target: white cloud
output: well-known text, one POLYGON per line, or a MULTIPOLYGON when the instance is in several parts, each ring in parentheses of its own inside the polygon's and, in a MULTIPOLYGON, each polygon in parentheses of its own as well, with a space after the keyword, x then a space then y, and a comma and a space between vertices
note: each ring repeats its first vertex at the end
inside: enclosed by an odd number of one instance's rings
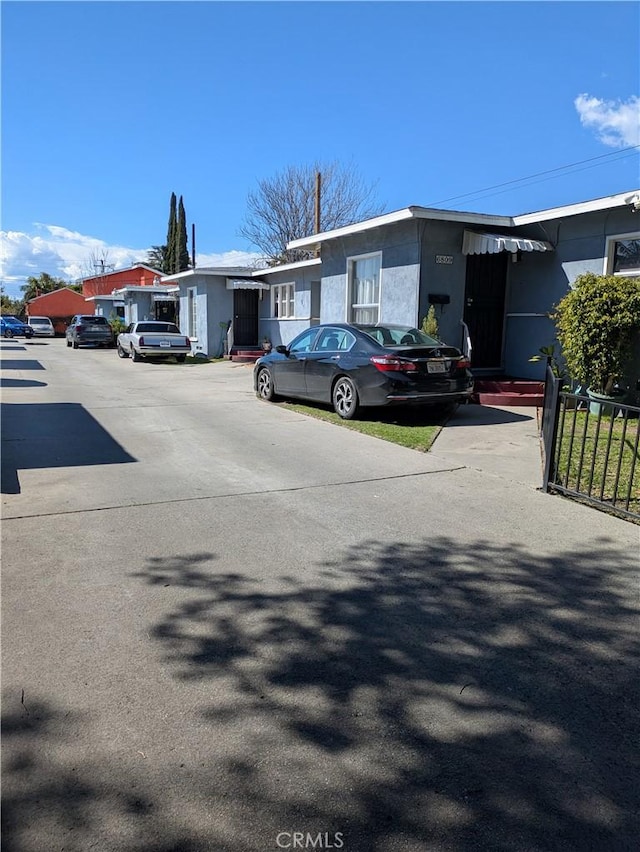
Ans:
POLYGON ((634 96, 625 101, 605 101, 585 94, 581 94, 575 99, 574 104, 583 126, 594 129, 599 140, 605 145, 616 148, 628 147, 640 144, 640 97, 634 96))
MULTIPOLYGON (((20 288, 28 276, 34 276, 44 272, 72 283, 79 278, 91 274, 92 258, 103 258, 116 269, 128 267, 137 262, 145 262, 148 248, 135 249, 123 246, 111 245, 100 239, 79 233, 60 226, 35 223, 33 233, 13 231, 0 231, 0 272, 4 289, 9 296, 16 297, 21 295, 20 288)), ((253 253, 232 250, 221 253, 198 253, 196 260, 198 266, 230 266, 251 265, 257 256, 253 253)))

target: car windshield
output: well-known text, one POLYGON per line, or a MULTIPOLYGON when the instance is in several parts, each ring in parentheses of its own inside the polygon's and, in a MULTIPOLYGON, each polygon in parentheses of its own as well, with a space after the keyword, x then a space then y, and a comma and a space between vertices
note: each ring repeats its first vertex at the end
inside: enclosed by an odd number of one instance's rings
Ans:
POLYGON ((181 334, 178 328, 175 324, 168 322, 161 322, 157 322, 139 323, 137 326, 137 332, 142 332, 151 333, 155 332, 162 333, 170 333, 181 334))
POLYGON ((400 345, 415 346, 439 346, 439 341, 429 336, 419 329, 407 326, 385 325, 368 326, 364 325, 357 325, 361 330, 373 337, 376 341, 384 346, 391 346, 395 347, 400 345))

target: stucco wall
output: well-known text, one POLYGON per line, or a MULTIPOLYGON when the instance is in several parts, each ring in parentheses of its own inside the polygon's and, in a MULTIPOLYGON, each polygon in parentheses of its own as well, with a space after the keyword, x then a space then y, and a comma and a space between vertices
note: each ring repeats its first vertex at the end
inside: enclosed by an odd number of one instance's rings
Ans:
POLYGON ((227 326, 233 315, 233 291, 226 288, 226 276, 212 276, 194 275, 179 281, 179 326, 182 333, 189 334, 189 302, 188 291, 194 288, 196 303, 196 324, 195 335, 192 335, 192 352, 210 357, 220 357, 223 352, 227 326), (220 327, 223 322, 224 328, 220 327))
POLYGON ((295 287, 295 301, 294 306, 295 316, 291 318, 276 318, 272 316, 272 300, 270 291, 263 291, 262 298, 259 303, 259 335, 260 341, 266 337, 276 346, 280 344, 288 344, 296 336, 310 326, 311 320, 311 299, 312 286, 316 281, 321 288, 321 265, 313 265, 296 269, 283 270, 276 272, 266 271, 262 277, 271 286, 294 283, 295 287))
POLYGON ((505 327, 504 366, 508 374, 528 378, 543 378, 544 370, 540 363, 531 364, 528 359, 537 353, 540 347, 556 343, 555 327, 549 316, 555 306, 567 293, 572 282, 584 272, 604 273, 608 237, 640 231, 640 217, 627 207, 606 211, 596 212, 555 220, 515 230, 548 241, 554 246, 554 251, 522 253, 519 263, 509 263, 505 327))
POLYGON ((464 224, 436 221, 426 221, 421 223, 421 268, 419 325, 429 310, 429 293, 449 297, 449 304, 436 305, 436 317, 438 321, 439 337, 451 345, 462 346, 462 327, 460 323, 464 310, 464 300, 466 269, 466 256, 462 254, 462 247, 464 224), (443 258, 452 262, 440 262, 443 258))
POLYGON ((322 300, 320 322, 344 322, 349 320, 349 306, 347 264, 349 258, 374 252, 382 252, 382 263, 380 301, 380 322, 414 324, 418 321, 420 258, 419 233, 416 222, 402 222, 372 231, 343 238, 324 244, 322 254, 322 300))
POLYGON ((125 294, 124 300, 125 304, 125 311, 124 320, 127 324, 144 320, 153 320, 155 316, 154 306, 152 300, 152 294, 148 294, 140 291, 136 291, 133 293, 125 294))

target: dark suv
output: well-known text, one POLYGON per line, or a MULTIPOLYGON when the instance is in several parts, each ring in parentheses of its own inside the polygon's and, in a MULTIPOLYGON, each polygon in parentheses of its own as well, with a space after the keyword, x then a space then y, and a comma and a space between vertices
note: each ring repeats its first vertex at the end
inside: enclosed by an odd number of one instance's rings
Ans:
POLYGON ((114 345, 114 336, 110 325, 104 316, 94 315, 75 315, 66 330, 66 346, 76 349, 81 345, 88 344, 111 347, 114 345))

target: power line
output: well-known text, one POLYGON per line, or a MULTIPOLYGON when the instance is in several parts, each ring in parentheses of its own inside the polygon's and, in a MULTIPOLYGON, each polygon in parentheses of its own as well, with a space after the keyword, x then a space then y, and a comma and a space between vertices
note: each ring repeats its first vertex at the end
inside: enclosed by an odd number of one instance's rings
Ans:
MULTIPOLYGON (((464 194, 451 197, 435 202, 428 202, 426 206, 433 206, 486 193, 499 194, 509 191, 501 188, 523 183, 530 180, 537 184, 544 181, 533 181, 537 178, 552 175, 556 177, 563 177, 553 173, 564 172, 569 169, 579 171, 605 164, 597 161, 616 156, 616 160, 623 159, 636 155, 640 145, 633 145, 619 150, 552 169, 533 174, 522 178, 512 180, 464 194), (575 167, 589 163, 594 163, 590 166, 585 165, 584 169, 575 169, 575 167), (494 192, 492 190, 502 190, 502 193, 494 192), (630 154, 624 152, 635 152, 630 154), (622 154, 626 156, 618 156, 622 154)), ((480 195, 481 199, 488 196, 480 195)))

